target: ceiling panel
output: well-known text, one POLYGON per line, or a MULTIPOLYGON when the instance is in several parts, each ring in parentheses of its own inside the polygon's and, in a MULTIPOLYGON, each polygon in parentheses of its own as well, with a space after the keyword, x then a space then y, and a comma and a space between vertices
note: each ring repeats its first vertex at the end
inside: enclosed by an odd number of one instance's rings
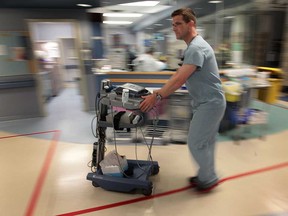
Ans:
MULTIPOLYGON (((199 18, 215 14, 216 11, 236 7, 240 5, 256 2, 259 5, 265 5, 264 2, 274 1, 273 5, 277 1, 284 2, 287 7, 287 1, 279 0, 222 0, 222 4, 209 4, 207 0, 160 0, 160 2, 157 6, 151 7, 136 7, 118 6, 122 3, 127 3, 136 2, 139 0, 0 0, 0 8, 22 8, 26 9, 30 8, 37 9, 76 9, 83 10, 82 7, 77 6, 78 3, 89 4, 93 7, 84 9, 91 14, 91 11, 99 13, 99 17, 103 12, 118 12, 120 13, 127 12, 131 13, 138 12, 145 14, 139 18, 125 18, 125 20, 131 20, 133 23, 128 28, 133 32, 134 32, 148 28, 153 28, 153 31, 159 31, 163 29, 168 28, 171 26, 170 14, 176 9, 187 6, 193 8, 199 18)), ((104 19, 115 20, 122 20, 119 18, 106 18, 104 19)))
POLYGON ((93 7, 106 6, 124 3, 135 2, 139 1, 137 0, 106 0, 102 1, 98 0, 0 0, 0 8, 33 8, 60 9, 73 9, 78 8, 80 7, 76 5, 79 4, 88 4, 92 6, 93 7))

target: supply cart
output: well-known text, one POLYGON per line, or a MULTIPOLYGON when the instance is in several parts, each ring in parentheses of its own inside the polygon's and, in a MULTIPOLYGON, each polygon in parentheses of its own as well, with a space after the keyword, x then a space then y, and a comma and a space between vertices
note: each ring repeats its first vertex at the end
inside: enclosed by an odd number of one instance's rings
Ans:
POLYGON ((191 99, 187 90, 177 90, 176 92, 171 95, 170 94, 168 106, 169 120, 169 134, 171 143, 180 144, 186 144, 187 142, 187 136, 190 124, 191 118, 192 120, 191 99))
POLYGON ((223 83, 223 87, 225 94, 227 105, 223 120, 220 125, 220 132, 227 130, 234 129, 238 129, 235 134, 231 136, 236 140, 244 139, 244 133, 250 132, 251 127, 259 126, 263 126, 259 131, 261 132, 260 137, 262 138, 266 130, 267 125, 268 121, 268 115, 267 108, 268 104, 263 103, 263 105, 261 109, 253 107, 252 102, 253 89, 261 89, 270 87, 268 83, 260 83, 252 79, 245 79, 238 82, 231 81, 227 81, 223 83))

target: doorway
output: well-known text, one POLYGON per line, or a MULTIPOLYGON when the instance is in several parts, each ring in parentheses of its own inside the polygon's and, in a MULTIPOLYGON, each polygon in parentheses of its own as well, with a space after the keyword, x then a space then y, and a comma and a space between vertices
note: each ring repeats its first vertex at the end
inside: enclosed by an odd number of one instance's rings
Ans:
POLYGON ((33 51, 35 58, 35 67, 40 86, 39 90, 39 94, 44 105, 44 110, 46 104, 55 97, 59 95, 61 91, 67 88, 78 88, 77 92, 81 94, 79 82, 81 78, 81 59, 78 51, 80 42, 77 22, 74 20, 28 20, 29 31, 31 39, 33 51))

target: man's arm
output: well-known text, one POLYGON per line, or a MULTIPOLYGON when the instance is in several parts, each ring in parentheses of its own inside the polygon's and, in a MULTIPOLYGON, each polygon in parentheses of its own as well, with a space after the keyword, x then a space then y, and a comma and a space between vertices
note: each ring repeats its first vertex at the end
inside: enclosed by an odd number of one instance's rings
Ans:
POLYGON ((181 87, 196 69, 197 67, 194 65, 190 65, 184 64, 186 65, 181 66, 177 71, 167 82, 161 89, 155 91, 163 97, 167 97, 181 87))
POLYGON ((152 109, 155 104, 157 101, 156 97, 158 93, 159 94, 163 97, 167 97, 181 87, 191 75, 194 71, 196 71, 197 66, 193 65, 189 65, 185 64, 178 69, 176 73, 172 75, 172 76, 161 89, 154 91, 152 95, 144 96, 144 100, 141 102, 140 107, 141 111, 146 112, 152 109))

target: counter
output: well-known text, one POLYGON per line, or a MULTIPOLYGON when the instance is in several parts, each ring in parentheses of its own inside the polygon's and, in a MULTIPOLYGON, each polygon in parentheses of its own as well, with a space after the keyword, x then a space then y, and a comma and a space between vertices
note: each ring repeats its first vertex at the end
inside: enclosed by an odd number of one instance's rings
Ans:
POLYGON ((0 76, 0 121, 7 120, 11 120, 25 118, 34 117, 43 115, 36 88, 37 88, 37 83, 35 78, 31 73, 26 75, 2 76, 0 76))

